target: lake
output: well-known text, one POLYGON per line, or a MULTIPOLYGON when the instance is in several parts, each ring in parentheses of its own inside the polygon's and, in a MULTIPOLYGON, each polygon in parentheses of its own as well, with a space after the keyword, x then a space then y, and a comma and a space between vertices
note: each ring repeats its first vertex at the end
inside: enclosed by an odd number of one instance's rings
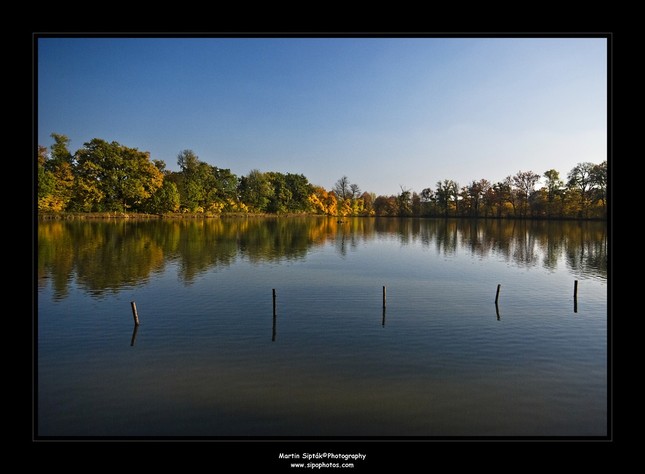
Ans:
POLYGON ((365 218, 262 218, 39 221, 37 230, 36 419, 38 436, 303 437, 427 437, 608 436, 608 353, 607 228, 604 222, 365 218), (141 325, 135 328, 130 302, 135 300, 141 325), (498 283, 501 287, 497 306, 495 300, 498 283))

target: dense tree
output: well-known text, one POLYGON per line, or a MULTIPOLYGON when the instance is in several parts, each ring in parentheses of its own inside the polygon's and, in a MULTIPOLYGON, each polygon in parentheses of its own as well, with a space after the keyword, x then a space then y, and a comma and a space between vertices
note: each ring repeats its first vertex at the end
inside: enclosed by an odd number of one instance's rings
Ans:
POLYGON ((458 197, 458 184, 452 180, 445 179, 446 180, 436 182, 436 189, 435 194, 436 200, 445 218, 449 216, 452 201, 456 204, 458 197))
POLYGON ((378 196, 374 202, 374 207, 375 215, 380 216, 396 216, 399 208, 399 204, 396 196, 378 196))
POLYGON ((588 209, 591 202, 591 198, 593 194, 593 190, 598 179, 595 175, 595 168, 597 166, 590 162, 583 162, 575 166, 569 173, 567 186, 571 189, 577 191, 579 198, 579 206, 578 215, 585 218, 588 214, 588 209))
POLYGON ((407 217, 412 215, 412 195, 410 190, 401 187, 401 193, 396 197, 397 203, 397 210, 396 215, 403 217, 407 217))
POLYGON ((540 177, 541 176, 531 171, 518 171, 518 173, 512 177, 512 182, 516 189, 516 194, 519 201, 520 213, 521 217, 526 217, 529 206, 529 198, 534 190, 534 188, 540 177))
POLYGON ((498 195, 499 199, 498 201, 503 209, 506 203, 510 204, 513 212, 513 216, 517 216, 517 206, 518 198, 516 189, 514 189, 513 184, 513 178, 509 175, 503 181, 499 183, 495 190, 498 195))
POLYGON ((283 204, 287 211, 297 213, 310 211, 310 204, 308 198, 314 190, 312 186, 304 175, 300 174, 287 173, 284 177, 284 184, 289 193, 290 199, 283 204))
POLYGON ((592 182, 594 190, 594 194, 593 196, 594 202, 600 202, 603 210, 603 215, 606 215, 606 207, 607 185, 608 180, 607 171, 607 161, 603 161, 602 163, 595 165, 592 169, 592 182))
POLYGON ((116 142, 109 143, 100 139, 93 139, 76 152, 75 159, 77 163, 78 190, 83 195, 79 205, 84 210, 117 211, 139 210, 143 202, 150 197, 163 184, 163 175, 151 161, 148 153, 123 146, 116 142))
POLYGON ((435 194, 433 190, 429 187, 422 190, 420 196, 420 209, 421 215, 428 216, 433 215, 434 211, 434 207, 436 200, 435 194))
POLYGON ((73 195, 74 178, 73 167, 73 159, 68 147, 70 141, 68 137, 58 134, 50 134, 55 141, 50 148, 49 156, 45 147, 39 147, 38 152, 38 209, 42 210, 59 212, 66 209, 73 195))
POLYGON ((472 181, 466 188, 465 198, 468 203, 468 208, 471 216, 478 217, 480 213, 480 205, 485 195, 490 187, 490 183, 484 179, 477 181, 472 181))
POLYGON ((496 211, 496 205, 497 199, 494 186, 490 182, 489 185, 482 197, 482 201, 484 212, 485 217, 494 216, 496 211))
POLYGON ((37 205, 39 210, 46 210, 50 207, 48 202, 49 198, 53 192, 55 184, 54 178, 51 172, 47 170, 45 166, 48 160, 47 153, 47 148, 43 146, 38 146, 37 169, 37 205))
POLYGON ((54 140, 54 144, 51 145, 51 158, 49 162, 53 165, 57 165, 61 163, 67 163, 71 165, 73 164, 73 156, 69 150, 69 144, 71 140, 66 136, 61 134, 53 133, 50 135, 54 140))
POLYGON ((178 174, 173 175, 171 179, 176 183, 180 196, 181 207, 184 211, 206 213, 218 213, 226 211, 236 211, 245 210, 245 206, 241 205, 238 194, 238 177, 228 169, 216 167, 204 162, 191 150, 183 150, 178 154, 177 163, 182 171, 178 174))
POLYGON ((248 175, 240 178, 239 189, 240 198, 245 202, 249 209, 255 212, 268 212, 269 206, 273 198, 274 188, 266 175, 258 170, 256 169, 250 171, 248 175))
POLYGON ((192 150, 187 149, 179 152, 177 159, 177 163, 181 170, 184 175, 188 177, 192 177, 193 173, 194 175, 199 167, 200 161, 198 157, 192 150))
POLYGON ((170 212, 177 212, 180 207, 180 195, 175 183, 167 179, 163 181, 162 186, 153 193, 144 203, 142 208, 145 212, 157 214, 162 214, 170 212))
POLYGON ((354 183, 350 184, 349 178, 346 176, 342 176, 334 185, 333 190, 338 200, 338 211, 341 216, 354 215, 366 215, 365 202, 361 197, 361 191, 359 185, 354 183))
POLYGON ((422 211, 421 204, 421 198, 419 194, 415 192, 412 193, 411 201, 412 211, 412 215, 416 216, 420 216, 422 211))
POLYGON ((332 191, 329 192, 320 186, 312 186, 312 191, 308 198, 312 211, 317 214, 329 215, 332 216, 337 215, 338 211, 337 206, 337 199, 335 193, 332 191))
POLYGON ((564 188, 563 190, 564 184, 559 175, 558 171, 554 169, 549 169, 543 175, 546 180, 546 186, 547 216, 550 217, 554 210, 554 202, 559 198, 563 198, 564 188))
POLYGON ((191 150, 183 150, 178 154, 177 163, 182 173, 178 175, 177 186, 181 196, 180 203, 181 207, 184 211, 193 212, 204 212, 209 203, 208 196, 209 191, 214 185, 209 164, 200 161, 197 155, 191 150))
POLYGON ((211 166, 210 170, 212 174, 212 187, 208 195, 210 202, 215 204, 226 211, 235 211, 239 210, 238 188, 238 177, 228 169, 211 166))
POLYGON ((363 192, 360 198, 363 203, 363 214, 366 216, 370 216, 374 215, 374 202, 376 198, 375 193, 363 192))

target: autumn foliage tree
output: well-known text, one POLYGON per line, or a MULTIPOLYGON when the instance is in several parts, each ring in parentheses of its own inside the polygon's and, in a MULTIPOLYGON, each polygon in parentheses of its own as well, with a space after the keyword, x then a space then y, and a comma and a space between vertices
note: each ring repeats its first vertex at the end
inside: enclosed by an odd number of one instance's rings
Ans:
POLYGON ((338 215, 338 201, 334 192, 325 190, 325 188, 321 186, 313 186, 312 191, 308 199, 312 209, 315 214, 319 214, 333 216, 338 215))

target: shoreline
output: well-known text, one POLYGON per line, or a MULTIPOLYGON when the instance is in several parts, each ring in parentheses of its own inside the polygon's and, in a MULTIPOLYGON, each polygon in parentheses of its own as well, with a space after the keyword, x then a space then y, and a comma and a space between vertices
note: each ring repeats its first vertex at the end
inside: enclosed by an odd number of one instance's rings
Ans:
POLYGON ((502 217, 492 216, 366 216, 339 216, 305 213, 289 213, 281 214, 259 213, 244 213, 236 212, 215 214, 203 213, 177 213, 155 214, 114 212, 61 212, 57 213, 51 212, 37 212, 35 218, 39 221, 62 220, 118 220, 122 219, 133 220, 153 220, 201 219, 213 219, 232 218, 236 219, 249 218, 283 218, 306 217, 323 217, 342 220, 352 218, 384 218, 407 219, 455 219, 478 220, 507 220, 530 221, 602 221, 607 222, 606 218, 593 217, 587 218, 563 217, 522 217, 506 216, 502 217))

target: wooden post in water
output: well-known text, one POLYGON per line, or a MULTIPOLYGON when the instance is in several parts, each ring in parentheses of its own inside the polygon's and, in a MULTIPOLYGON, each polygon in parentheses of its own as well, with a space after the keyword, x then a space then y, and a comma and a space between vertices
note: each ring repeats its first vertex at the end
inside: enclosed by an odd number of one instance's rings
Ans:
POLYGON ((272 290, 273 300, 273 315, 275 318, 276 314, 276 290, 274 289, 272 290))
POLYGON ((134 321, 134 322, 137 327, 140 324, 137 310, 135 301, 131 301, 131 305, 134 321))
POLYGON ((497 287, 495 302, 496 306, 498 303, 499 295, 501 287, 501 284, 498 284, 497 287))
POLYGON ((386 286, 383 286, 383 308, 387 307, 386 306, 386 286))
POLYGON ((577 313, 577 296, 578 284, 578 280, 575 280, 574 283, 574 313, 577 313))
POLYGON ((275 310, 273 316, 272 335, 272 342, 275 342, 276 338, 276 317, 275 310))

